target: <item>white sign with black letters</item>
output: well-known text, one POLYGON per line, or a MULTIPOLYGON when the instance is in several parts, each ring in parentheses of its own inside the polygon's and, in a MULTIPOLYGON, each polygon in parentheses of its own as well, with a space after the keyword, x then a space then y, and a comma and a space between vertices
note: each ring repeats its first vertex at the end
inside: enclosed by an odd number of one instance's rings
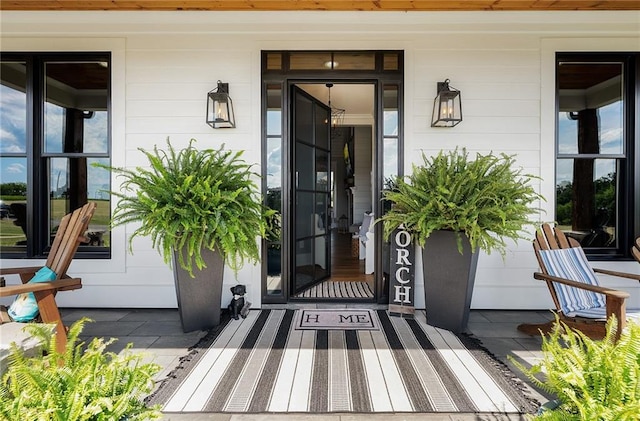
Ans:
POLYGON ((391 238, 390 252, 389 315, 398 315, 404 317, 412 317, 415 311, 414 304, 415 276, 414 277, 415 250, 412 237, 408 231, 401 227, 393 232, 391 238))

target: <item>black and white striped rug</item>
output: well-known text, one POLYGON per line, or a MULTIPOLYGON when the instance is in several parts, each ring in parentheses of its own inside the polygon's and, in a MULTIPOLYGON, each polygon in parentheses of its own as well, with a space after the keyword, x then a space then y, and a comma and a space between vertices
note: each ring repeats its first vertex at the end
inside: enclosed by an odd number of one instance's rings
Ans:
POLYGON ((372 289, 367 282, 357 281, 325 281, 297 294, 296 297, 311 298, 373 298, 374 296, 372 289))
POLYGON ((252 310, 246 319, 227 321, 203 340, 148 400, 148 404, 161 404, 163 412, 227 412, 232 413, 299 412, 304 413, 351 412, 358 413, 381 412, 407 412, 524 413, 535 411, 535 405, 524 395, 510 372, 479 347, 477 341, 426 325, 424 311, 418 311, 414 320, 388 316, 385 310, 374 312, 381 330, 295 330, 296 310, 252 310))

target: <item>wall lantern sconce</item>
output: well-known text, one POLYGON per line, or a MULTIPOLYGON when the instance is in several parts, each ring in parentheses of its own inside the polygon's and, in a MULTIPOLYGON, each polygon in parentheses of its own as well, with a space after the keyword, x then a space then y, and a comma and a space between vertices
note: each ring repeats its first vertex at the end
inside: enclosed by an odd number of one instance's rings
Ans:
POLYGON ((461 102, 460 91, 454 88, 449 86, 449 79, 447 79, 443 82, 437 82, 437 91, 438 93, 434 100, 432 119, 431 127, 454 127, 462 121, 461 102))
POLYGON ((231 98, 229 96, 229 90, 228 83, 223 83, 218 79, 216 88, 208 93, 207 98, 207 112, 206 121, 213 129, 224 128, 234 128, 236 127, 233 107, 231 98))

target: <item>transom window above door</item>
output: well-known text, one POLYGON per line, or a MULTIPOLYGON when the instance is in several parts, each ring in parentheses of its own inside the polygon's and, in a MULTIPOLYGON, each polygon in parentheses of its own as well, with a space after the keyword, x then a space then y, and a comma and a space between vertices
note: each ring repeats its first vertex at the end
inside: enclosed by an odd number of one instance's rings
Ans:
POLYGON ((324 71, 328 70, 354 72, 361 71, 396 71, 401 70, 401 55, 398 51, 388 52, 356 51, 344 51, 334 52, 322 51, 284 52, 278 51, 276 52, 267 52, 264 62, 266 66, 266 71, 324 71))

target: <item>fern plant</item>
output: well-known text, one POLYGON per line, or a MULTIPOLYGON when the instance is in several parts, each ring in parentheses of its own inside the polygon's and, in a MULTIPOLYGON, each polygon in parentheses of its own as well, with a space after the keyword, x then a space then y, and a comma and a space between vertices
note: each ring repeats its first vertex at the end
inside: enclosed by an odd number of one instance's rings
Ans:
POLYGON ((253 177, 259 176, 251 170, 251 166, 241 159, 242 151, 234 152, 223 148, 198 150, 192 138, 187 148, 176 151, 167 139, 168 150, 162 150, 155 146, 152 152, 139 148, 149 162, 149 168, 138 167, 131 169, 96 165, 113 171, 122 182, 121 186, 122 192, 111 191, 118 200, 111 223, 113 227, 125 224, 139 224, 129 239, 129 247, 132 251, 132 241, 137 236, 150 236, 154 248, 158 249, 167 264, 171 264, 173 251, 179 251, 179 265, 193 277, 194 265, 200 270, 206 267, 200 250, 207 249, 220 251, 229 267, 236 271, 247 261, 257 262, 260 256, 257 236, 265 236, 267 227, 266 219, 274 212, 263 207, 253 177))
POLYGON ((565 421, 578 420, 619 421, 638 420, 640 416, 640 325, 630 322, 623 331, 618 341, 615 340, 617 321, 613 315, 607 322, 606 334, 603 340, 592 340, 581 332, 570 328, 556 318, 556 328, 547 336, 543 336, 542 346, 543 360, 529 368, 525 367, 511 356, 509 358, 535 385, 557 397, 560 403, 555 409, 541 412, 536 419, 565 421), (537 378, 542 372, 544 380, 537 378))
MULTIPOLYGON (((412 174, 407 177, 395 179, 394 189, 383 190, 383 199, 391 204, 391 209, 377 221, 383 221, 385 238, 401 225, 413 234, 418 244, 424 245, 426 239, 436 230, 447 230, 463 233, 468 237, 473 252, 478 248, 489 253, 494 249, 504 255, 506 248, 505 238, 510 238, 514 240, 525 238, 524 226, 535 223, 529 218, 539 210, 534 204, 543 198, 530 184, 536 177, 514 168, 514 157, 504 154, 477 155, 472 161, 466 149, 456 149, 449 152, 440 151, 438 155, 431 158, 422 155, 423 165, 413 165, 412 174)), ((458 237, 458 249, 462 254, 462 242, 458 237)))
POLYGON ((42 340, 42 352, 34 357, 28 357, 13 342, 8 367, 0 385, 0 420, 75 421, 85 420, 106 421, 143 420, 160 418, 161 414, 157 407, 147 408, 143 400, 154 388, 153 376, 159 372, 160 365, 142 362, 143 355, 131 353, 131 343, 121 355, 104 351, 115 339, 107 341, 95 337, 87 346, 78 339, 84 325, 89 319, 81 319, 70 327, 66 352, 62 355, 56 351, 56 336, 46 324, 28 324, 25 328, 34 336, 42 340))

